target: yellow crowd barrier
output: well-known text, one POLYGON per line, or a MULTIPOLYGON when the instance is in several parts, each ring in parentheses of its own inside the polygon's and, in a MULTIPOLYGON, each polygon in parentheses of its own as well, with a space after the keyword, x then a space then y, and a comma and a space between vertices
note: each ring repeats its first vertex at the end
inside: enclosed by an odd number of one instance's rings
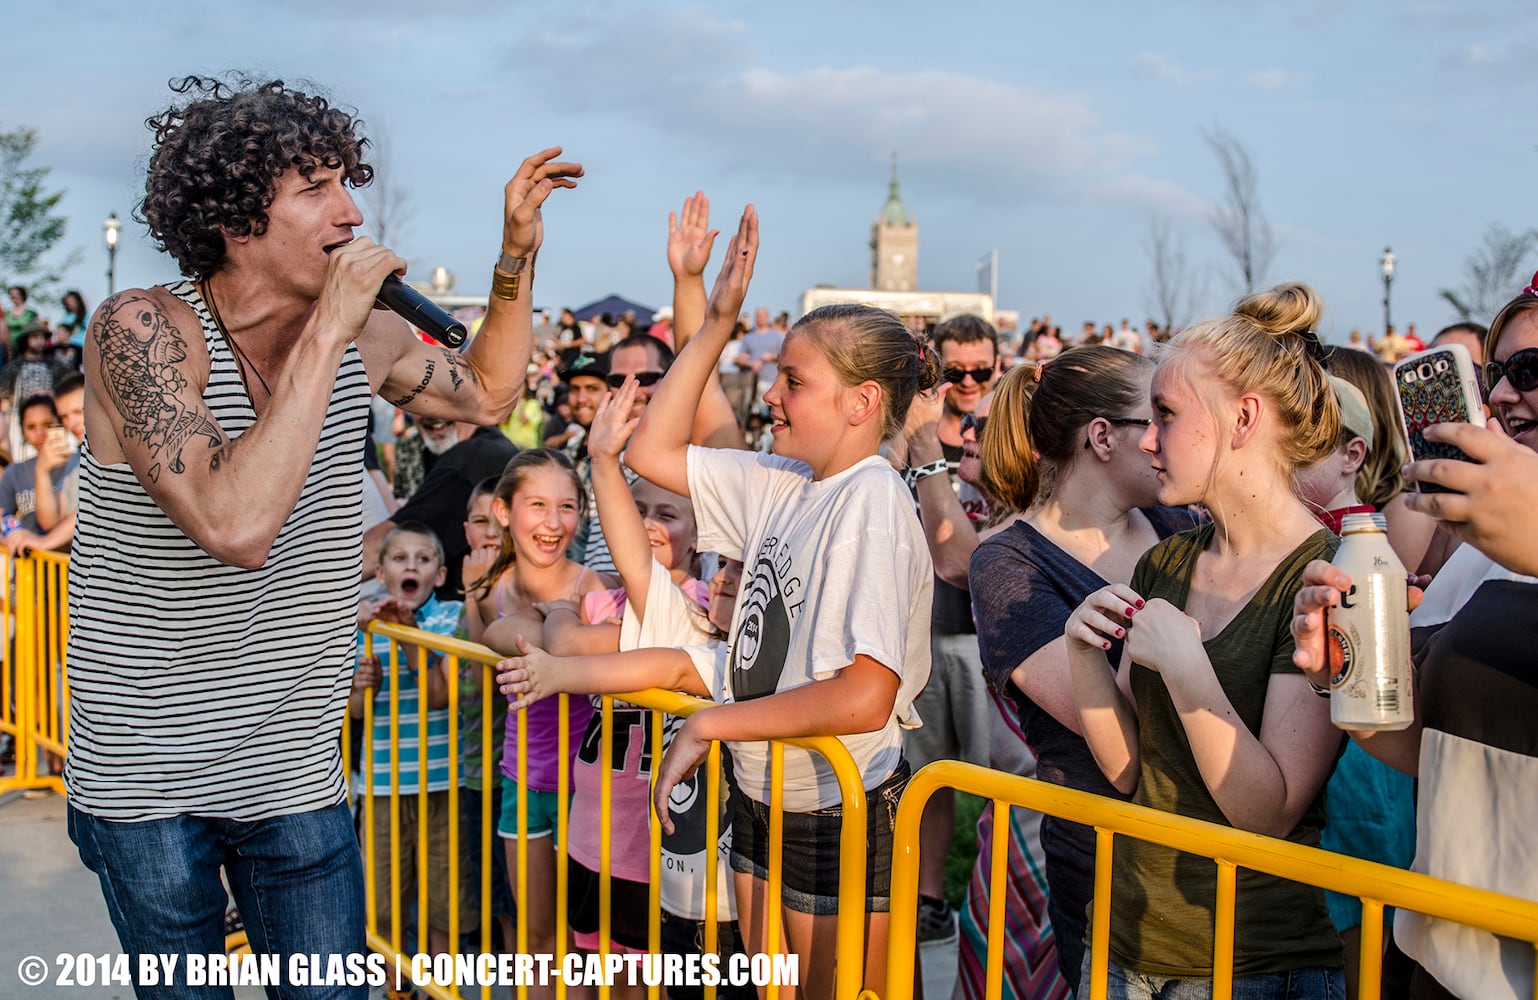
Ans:
POLYGON ((0 554, 5 580, 12 582, 0 590, 7 635, 0 658, 0 731, 11 735, 16 768, 9 777, 0 777, 0 794, 16 790, 47 789, 64 793, 62 777, 56 774, 67 748, 69 686, 64 664, 68 630, 67 599, 68 556, 45 551, 18 559, 0 554))
MULTIPOLYGON (((1111 860, 1116 837, 1133 837, 1211 859, 1218 870, 1213 997, 1231 996, 1237 870, 1244 868, 1359 897, 1363 904, 1359 998, 1377 1000, 1380 986, 1384 906, 1402 908, 1538 946, 1538 903, 958 762, 933 763, 914 776, 899 806, 895 834, 885 1000, 909 1000, 913 995, 920 818, 932 793, 947 786, 994 800, 996 831, 1007 831, 1009 808, 1025 808, 1092 826, 1097 830, 1097 866, 1091 927, 1091 1000, 1100 1000, 1106 989, 1111 860)), ((31 788, 65 789, 53 769, 67 751, 69 690, 66 663, 68 558, 51 552, 0 560, 15 586, 0 591, 0 607, 10 640, 0 645, 0 729, 15 741, 16 771, 0 780, 0 793, 31 788)), ((392 684, 389 709, 388 907, 381 907, 376 882, 374 700, 366 699, 362 718, 343 725, 362 725, 361 786, 351 794, 364 799, 364 854, 369 946, 391 958, 428 951, 426 920, 419 919, 417 941, 404 941, 403 864, 415 869, 417 914, 428 914, 430 867, 426 782, 418 793, 416 851, 407 859, 392 847, 402 842, 399 692, 392 684), (379 913, 390 915, 389 934, 381 933, 379 913)), ((480 700, 482 780, 479 844, 465 845, 479 854, 479 950, 492 953, 491 850, 502 850, 490 804, 500 770, 484 765, 495 758, 494 708, 501 698, 492 676, 497 654, 483 646, 396 625, 374 622, 368 632, 389 639, 392 663, 402 643, 416 656, 418 760, 425 767, 429 670, 443 669, 447 679, 480 672, 471 694, 480 700)), ((875 997, 863 981, 866 799, 857 767, 836 738, 788 740, 773 746, 771 784, 779 785, 785 745, 809 749, 826 757, 840 785, 844 805, 834 997, 840 1000, 875 997)), ((612 760, 614 701, 621 700, 651 710, 650 737, 654 768, 663 756, 663 713, 686 716, 710 703, 676 693, 652 690, 602 699, 600 761, 612 760)), ((992 875, 986 982, 987 1000, 1001 994, 1005 837, 997 836, 992 875)), ((609 885, 612 770, 605 766, 601 797, 600 948, 607 954, 612 905, 609 885)), ((559 810, 555 899, 557 955, 567 948, 567 819, 559 810)), ((650 821, 649 950, 661 951, 660 828, 650 821)), ((718 744, 706 764, 707 844, 718 843, 721 788, 718 744)), ((461 941, 460 866, 470 861, 455 849, 448 854, 448 940, 461 941)), ((772 803, 768 899, 779 900, 782 883, 783 813, 772 803)), ((447 683, 450 774, 460 771, 461 684, 447 683)), ((528 838, 520 835, 515 856, 518 912, 529 913, 528 838)), ((574 738, 561 711, 558 801, 565 801, 572 786, 565 752, 574 738)), ((448 844, 460 846, 460 785, 449 783, 448 844)), ((521 711, 510 718, 520 749, 519 784, 527 782, 527 718, 521 711)), ((780 906, 769 906, 765 950, 785 950, 780 906)), ((472 991, 426 986, 422 991, 442 1000, 491 995, 490 987, 472 991)), ((715 865, 707 865, 706 913, 713 914, 719 893, 715 865)), ((718 948, 719 927, 706 920, 703 944, 707 952, 718 948)), ((517 819, 520 834, 528 832, 527 798, 520 797, 517 819)), ((516 949, 528 952, 527 928, 519 923, 516 949)))
MULTIPOLYGON (((843 804, 835 996, 848 1000, 858 997, 863 987, 866 853, 866 796, 859 770, 841 742, 834 738, 807 738, 774 743, 771 754, 771 786, 780 785, 785 745, 817 752, 827 760, 839 783, 843 804)), ((482 671, 474 692, 481 700, 481 721, 492 719, 493 700, 504 698, 495 688, 493 665, 501 657, 486 647, 398 625, 375 622, 366 631, 390 640, 388 663, 398 662, 403 645, 416 658, 418 765, 426 761, 429 670, 440 669, 447 678, 459 678, 466 663, 482 671)), ((368 929, 369 946, 391 957, 409 954, 402 939, 401 856, 391 849, 388 907, 378 904, 376 882, 374 705, 371 698, 364 705, 361 760, 368 929), (392 934, 381 934, 378 917, 388 912, 392 934)), ((605 765, 600 795, 599 954, 607 958, 610 948, 611 906, 611 833, 617 823, 650 822, 650 871, 647 920, 649 952, 661 952, 661 828, 652 817, 615 817, 612 813, 613 770, 605 765)), ((711 703, 674 692, 651 690, 601 698, 599 761, 613 760, 613 712, 617 700, 650 710, 651 759, 655 770, 663 756, 663 714, 687 716, 711 703)), ((501 850, 490 793, 501 772, 484 766, 493 759, 493 742, 501 738, 481 725, 482 782, 480 841, 472 846, 479 860, 479 948, 491 953, 491 850, 501 850)), ((568 821, 565 809, 557 810, 555 888, 555 954, 558 965, 568 950, 568 821)), ((416 868, 418 931, 414 952, 426 953, 429 878, 426 782, 419 789, 416 868)), ((399 774, 401 721, 398 689, 390 684, 388 731, 390 738, 390 846, 401 843, 399 774)), ((510 868, 516 871, 516 912, 529 913, 528 798, 520 795, 517 810, 518 839, 510 868)), ((707 846, 719 843, 719 819, 725 790, 720 780, 722 747, 715 744, 705 764, 707 846)), ((568 695, 559 695, 557 802, 567 802, 572 788, 568 750, 583 734, 569 732, 568 695)), ((777 802, 771 804, 767 896, 778 901, 782 886, 783 814, 777 802)), ((447 689, 449 774, 460 768, 460 684, 450 683, 447 689)), ((459 941, 459 856, 450 853, 448 873, 448 939, 459 941)), ((527 710, 508 715, 518 746, 518 786, 527 787, 527 710)), ((772 954, 785 950, 786 939, 780 906, 770 905, 765 926, 765 950, 772 954)), ((448 792, 448 844, 461 844, 457 786, 448 792)), ((717 885, 718 867, 706 864, 705 913, 713 915, 723 886, 717 885)), ((701 944, 706 953, 718 950, 721 932, 716 920, 706 920, 701 944)), ((466 994, 456 989, 426 986, 423 991, 442 1000, 456 1000, 466 994)), ((527 954, 530 946, 526 923, 518 920, 516 949, 527 954)), ((774 984, 766 989, 767 1000, 776 1000, 781 990, 774 984)), ((554 995, 564 999, 566 986, 558 980, 554 995)), ((651 1000, 662 996, 659 986, 649 986, 651 1000)), ((467 994, 490 998, 489 987, 467 994)), ((717 990, 707 985, 704 996, 712 1000, 717 990)), ((521 985, 515 994, 522 1000, 529 990, 521 985)), ((610 989, 600 985, 599 996, 607 999, 610 989)))
MULTIPOLYGON (((1165 845, 1213 861, 1217 868, 1213 998, 1225 1000, 1232 995, 1237 870, 1243 868, 1358 897, 1363 903, 1359 1000, 1379 1000, 1384 906, 1397 907, 1465 925, 1538 946, 1538 903, 1222 826, 960 762, 944 761, 925 766, 912 780, 898 809, 892 876, 892 941, 911 940, 915 934, 918 897, 919 827, 925 805, 935 791, 946 787, 994 800, 995 845, 985 983, 987 1000, 999 1000, 1001 992, 1004 864, 1009 808, 1022 807, 1095 827, 1098 837, 1091 929, 1091 991, 1084 1000, 1101 1000, 1106 996, 1112 855, 1115 837, 1123 836, 1165 845)), ((894 947, 889 953, 887 1000, 910 1000, 913 964, 912 950, 894 947)))

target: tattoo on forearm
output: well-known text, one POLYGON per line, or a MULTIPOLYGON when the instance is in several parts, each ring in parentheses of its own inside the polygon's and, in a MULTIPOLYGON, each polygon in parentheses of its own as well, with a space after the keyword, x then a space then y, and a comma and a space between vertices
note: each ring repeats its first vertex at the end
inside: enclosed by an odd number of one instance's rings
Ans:
POLYGON ((474 382, 475 377, 474 370, 464 363, 462 358, 457 352, 443 348, 442 352, 453 390, 457 392, 467 380, 474 382))
POLYGON ((183 396, 190 384, 177 366, 187 359, 185 339, 152 298, 136 295, 120 296, 112 308, 100 311, 91 331, 99 346, 104 381, 115 406, 124 419, 124 439, 142 441, 155 461, 148 471, 151 481, 158 481, 163 467, 178 475, 185 471, 183 456, 185 446, 194 438, 207 438, 209 449, 218 449, 225 441, 218 425, 183 396))
POLYGON ((389 401, 396 407, 403 408, 423 392, 431 381, 435 368, 435 363, 431 360, 426 360, 424 374, 418 385, 405 395, 397 399, 389 401))

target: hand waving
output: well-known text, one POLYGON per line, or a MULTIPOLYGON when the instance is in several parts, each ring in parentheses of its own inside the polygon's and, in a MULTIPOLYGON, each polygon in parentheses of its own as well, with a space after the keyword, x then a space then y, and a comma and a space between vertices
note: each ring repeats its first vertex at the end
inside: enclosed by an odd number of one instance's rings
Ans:
POLYGON ((600 458, 618 460, 639 421, 639 417, 630 419, 639 384, 633 375, 626 378, 621 388, 606 395, 597 408, 587 437, 587 447, 590 455, 600 458))
POLYGON ((707 322, 724 325, 728 330, 735 323, 741 311, 753 273, 759 246, 758 215, 751 204, 744 209, 737 232, 732 238, 707 306, 707 322))
POLYGON ((684 201, 681 214, 669 212, 669 231, 667 245, 667 259, 675 279, 702 276, 707 265, 714 241, 720 230, 709 229, 709 200, 702 192, 698 191, 684 201))
POLYGON ((504 188, 504 218, 503 249, 510 256, 516 258, 528 257, 538 250, 543 240, 541 207, 555 188, 573 188, 577 186, 576 178, 584 175, 582 164, 569 162, 551 162, 562 152, 561 147, 551 147, 526 158, 504 188))

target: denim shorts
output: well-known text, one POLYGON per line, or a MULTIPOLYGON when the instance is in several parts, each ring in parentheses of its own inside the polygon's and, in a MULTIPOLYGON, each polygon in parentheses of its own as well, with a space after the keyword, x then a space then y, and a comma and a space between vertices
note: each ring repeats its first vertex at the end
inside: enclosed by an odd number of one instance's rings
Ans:
MULTIPOLYGON (((553 836, 558 828, 559 810, 559 792, 535 789, 527 791, 527 836, 531 839, 546 836, 553 836)), ((516 781, 503 775, 501 779, 502 799, 498 820, 497 833, 501 838, 514 840, 518 839, 518 805, 520 790, 516 781)), ((566 805, 570 806, 570 793, 566 805)))
MULTIPOLYGON (((1346 995, 1343 969, 1306 968, 1281 972, 1234 976, 1231 997, 1235 1000, 1345 1000, 1346 995)), ((1122 967, 1111 959, 1108 969, 1107 1000, 1210 1000, 1212 993, 1212 979, 1182 979, 1142 974, 1122 967)), ((1083 961, 1079 995, 1089 997, 1091 954, 1086 947, 1083 961)))
MULTIPOLYGON (((794 911, 816 915, 830 915, 839 912, 839 877, 842 866, 840 835, 843 821, 842 804, 808 813, 784 812, 782 869, 783 902, 794 911)), ((891 860, 897 805, 910 776, 909 764, 903 759, 888 779, 867 794, 866 912, 887 912, 889 907, 891 860)), ((733 841, 730 858, 733 870, 768 881, 770 807, 739 793, 734 796, 733 841)))

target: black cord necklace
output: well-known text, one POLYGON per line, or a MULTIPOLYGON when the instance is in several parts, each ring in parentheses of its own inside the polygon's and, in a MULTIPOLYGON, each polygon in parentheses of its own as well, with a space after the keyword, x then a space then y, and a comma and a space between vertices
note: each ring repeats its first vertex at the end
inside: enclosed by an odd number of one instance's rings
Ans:
POLYGON ((205 279, 201 284, 201 294, 225 344, 237 361, 237 370, 249 400, 252 395, 246 376, 248 369, 262 386, 269 399, 273 394, 261 374, 233 339, 226 328, 212 294, 211 283, 205 279))

